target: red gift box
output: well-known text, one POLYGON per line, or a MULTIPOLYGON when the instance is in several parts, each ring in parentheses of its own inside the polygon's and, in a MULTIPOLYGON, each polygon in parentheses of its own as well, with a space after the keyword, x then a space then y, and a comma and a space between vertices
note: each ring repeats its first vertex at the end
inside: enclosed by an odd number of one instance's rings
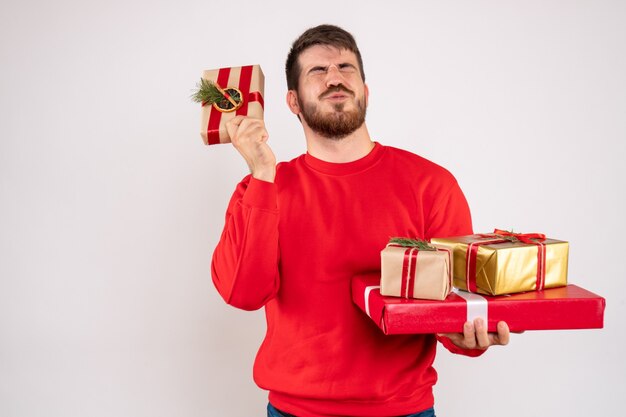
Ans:
POLYGON ((477 317, 486 317, 489 331, 496 331, 496 326, 499 321, 506 321, 511 331, 536 330, 580 329, 602 328, 605 305, 605 299, 595 294, 575 285, 503 296, 488 296, 459 291, 452 292, 444 301, 408 299, 380 296, 380 275, 356 276, 352 281, 352 301, 365 312, 382 330, 386 334, 408 334, 462 332, 464 323, 477 317))

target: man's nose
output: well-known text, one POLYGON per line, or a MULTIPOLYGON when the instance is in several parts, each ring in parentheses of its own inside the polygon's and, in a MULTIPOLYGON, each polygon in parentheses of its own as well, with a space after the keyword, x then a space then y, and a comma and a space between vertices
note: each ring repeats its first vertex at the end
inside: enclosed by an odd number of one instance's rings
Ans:
POLYGON ((326 87, 333 87, 344 83, 344 78, 341 72, 337 66, 333 64, 328 67, 326 77, 326 87))

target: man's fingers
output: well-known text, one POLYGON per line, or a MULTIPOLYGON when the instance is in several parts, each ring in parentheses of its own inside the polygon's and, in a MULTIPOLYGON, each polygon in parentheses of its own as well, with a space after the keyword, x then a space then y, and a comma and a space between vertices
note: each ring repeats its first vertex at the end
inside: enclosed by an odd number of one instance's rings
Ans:
POLYGON ((506 345, 509 343, 510 333, 507 323, 503 321, 499 321, 497 325, 497 331, 498 341, 500 345, 506 345))
POLYGON ((237 134, 239 127, 244 119, 244 116, 235 116, 234 118, 225 123, 225 126, 229 136, 231 138, 231 142, 237 135, 237 134))
POLYGON ((474 320, 474 326, 476 338, 477 343, 479 348, 485 349, 491 345, 492 339, 491 341, 487 331, 487 327, 483 319, 479 318, 474 320))
POLYGON ((246 162, 253 177, 270 182, 274 181, 276 168, 276 158, 267 142, 269 135, 266 129, 263 120, 241 116, 236 116, 226 123, 226 128, 230 137, 232 145, 242 156, 246 162))
POLYGON ((461 348, 468 349, 476 349, 474 348, 486 349, 492 345, 505 345, 509 344, 510 332, 507 322, 501 321, 497 323, 497 333, 492 333, 488 332, 487 324, 482 318, 478 318, 471 322, 464 322, 463 333, 455 333, 439 334, 439 336, 449 337, 453 344, 461 348))
POLYGON ((476 347, 476 341, 475 328, 473 323, 468 321, 464 325, 463 337, 464 343, 466 348, 472 349, 476 347))
POLYGON ((510 332, 507 324, 503 320, 497 324, 497 333, 489 333, 490 345, 501 345, 503 346, 509 343, 510 336, 510 332))
POLYGON ((268 138, 268 135, 262 120, 241 116, 237 116, 228 122, 226 126, 232 143, 236 146, 243 145, 246 143, 253 143, 266 142, 268 138))

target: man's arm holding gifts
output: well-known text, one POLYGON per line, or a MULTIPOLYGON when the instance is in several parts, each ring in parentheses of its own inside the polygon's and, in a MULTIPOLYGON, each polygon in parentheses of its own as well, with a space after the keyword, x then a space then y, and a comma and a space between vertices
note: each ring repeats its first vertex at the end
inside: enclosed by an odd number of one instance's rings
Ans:
POLYGON ((276 186, 273 182, 276 170, 274 154, 266 143, 268 136, 262 121, 238 116, 226 125, 234 146, 243 156, 252 172, 237 187, 231 199, 227 210, 224 228, 218 244, 213 254, 212 267, 213 282, 221 295, 228 304, 247 310, 254 310, 260 308, 276 295, 279 287, 278 211, 276 186))

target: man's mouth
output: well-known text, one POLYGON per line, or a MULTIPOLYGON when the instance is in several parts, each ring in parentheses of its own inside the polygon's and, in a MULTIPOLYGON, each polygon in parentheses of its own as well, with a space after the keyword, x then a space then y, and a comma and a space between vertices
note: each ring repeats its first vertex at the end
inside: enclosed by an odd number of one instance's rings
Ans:
POLYGON ((350 90, 345 87, 341 86, 337 86, 329 89, 320 96, 320 99, 324 99, 339 100, 347 98, 355 94, 350 90))
POLYGON ((342 93, 334 93, 332 94, 327 95, 324 98, 333 100, 338 99, 342 99, 347 98, 347 95, 342 93))

